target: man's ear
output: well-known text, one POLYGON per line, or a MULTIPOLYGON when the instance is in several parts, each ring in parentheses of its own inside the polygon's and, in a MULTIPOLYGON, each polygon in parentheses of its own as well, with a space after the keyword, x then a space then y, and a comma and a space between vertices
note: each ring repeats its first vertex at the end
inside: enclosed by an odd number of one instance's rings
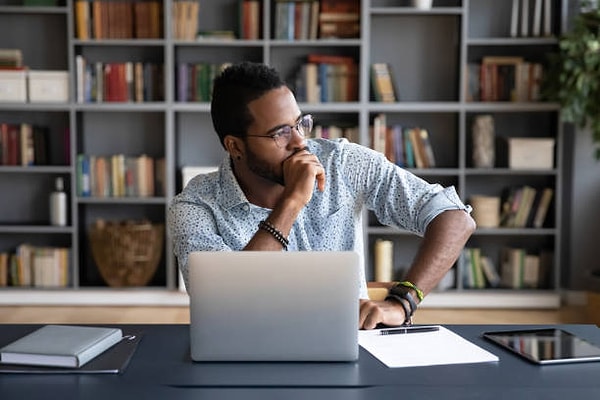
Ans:
POLYGON ((244 156, 245 150, 243 142, 241 138, 230 135, 226 135, 224 139, 224 146, 226 150, 230 155, 234 159, 239 159, 244 156))

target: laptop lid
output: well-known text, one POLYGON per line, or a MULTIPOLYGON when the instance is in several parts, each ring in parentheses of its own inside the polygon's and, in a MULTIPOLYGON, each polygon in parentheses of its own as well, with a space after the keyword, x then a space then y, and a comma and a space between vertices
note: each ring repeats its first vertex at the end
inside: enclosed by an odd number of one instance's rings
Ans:
POLYGON ((194 252, 189 255, 190 330, 191 356, 194 361, 355 361, 358 357, 359 255, 354 252, 288 252, 242 251, 238 252, 194 252))

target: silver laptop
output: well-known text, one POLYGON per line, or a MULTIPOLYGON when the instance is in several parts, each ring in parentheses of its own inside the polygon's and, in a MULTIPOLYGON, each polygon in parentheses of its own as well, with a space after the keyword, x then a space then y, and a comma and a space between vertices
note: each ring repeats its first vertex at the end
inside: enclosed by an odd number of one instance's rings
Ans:
POLYGON ((354 252, 288 252, 242 251, 238 252, 192 252, 188 258, 189 277, 191 358, 196 361, 355 361, 358 357, 359 256, 354 252))

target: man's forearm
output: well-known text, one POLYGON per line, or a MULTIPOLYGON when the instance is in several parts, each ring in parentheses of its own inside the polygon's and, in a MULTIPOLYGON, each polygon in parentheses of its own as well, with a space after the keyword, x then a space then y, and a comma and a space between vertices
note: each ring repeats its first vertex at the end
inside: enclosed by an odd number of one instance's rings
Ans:
MULTIPOLYGON (((293 201, 284 199, 272 211, 268 218, 269 222, 287 238, 297 217, 304 205, 293 201)), ((276 251, 282 248, 281 243, 276 240, 271 234, 258 228, 257 232, 243 250, 272 250, 276 251)))
POLYGON ((467 241, 475 229, 475 222, 469 214, 462 210, 449 210, 440 214, 429 224, 420 247, 410 269, 405 277, 406 280, 412 282, 426 294, 436 287, 438 283, 457 260, 467 241))

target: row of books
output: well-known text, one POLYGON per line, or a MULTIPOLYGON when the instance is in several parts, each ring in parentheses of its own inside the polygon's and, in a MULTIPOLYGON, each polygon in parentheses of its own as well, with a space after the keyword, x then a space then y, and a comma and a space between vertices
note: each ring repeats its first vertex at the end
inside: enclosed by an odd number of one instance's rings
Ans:
POLYGON ((275 19, 274 38, 281 40, 312 40, 317 39, 318 35, 319 19, 319 10, 320 4, 318 0, 309 0, 307 1, 278 1, 275 5, 275 19))
POLYGON ((78 154, 77 159, 77 195, 81 197, 98 197, 102 198, 115 197, 142 197, 163 196, 165 192, 164 186, 165 182, 165 169, 164 158, 155 159, 146 155, 134 156, 126 156, 122 153, 108 156, 78 154))
POLYGON ((76 37, 81 40, 96 39, 124 39, 141 38, 152 39, 162 37, 162 11, 163 5, 161 0, 128 0, 118 1, 96 0, 75 0, 74 5, 76 28, 76 37))
POLYGON ((477 289, 492 288, 535 289, 548 287, 548 276, 552 263, 553 252, 543 250, 536 254, 532 254, 523 248, 504 247, 500 250, 500 265, 499 269, 491 256, 483 254, 482 248, 476 247, 467 247, 463 249, 462 266, 464 287, 477 289))
POLYGON ((12 286, 43 287, 65 287, 69 285, 70 277, 70 263, 71 251, 69 248, 57 247, 35 246, 28 244, 20 244, 14 252, 0 252, 0 287, 12 286))
POLYGON ((521 57, 497 56, 487 56, 482 58, 481 63, 469 63, 466 70, 467 96, 467 101, 511 101, 515 102, 536 101, 540 99, 541 84, 543 77, 543 67, 541 63, 527 62, 521 57))
POLYGON ((0 165, 11 166, 20 166, 49 165, 49 160, 48 151, 49 147, 48 138, 48 133, 49 129, 47 127, 34 125, 27 123, 14 124, 10 123, 0 123, 0 165))
POLYGON ((360 34, 360 0, 279 0, 275 2, 274 19, 274 38, 281 40, 313 40, 319 38, 358 38, 360 34))
POLYGON ((510 37, 538 37, 543 36, 547 37, 552 35, 552 0, 512 0, 512 7, 510 33, 510 37))
POLYGON ((345 138, 352 142, 358 142, 359 134, 358 126, 323 125, 316 125, 313 129, 311 137, 316 138, 330 139, 334 139, 345 138))
POLYGON ((374 118, 372 127, 370 129, 372 148, 386 155, 389 160, 399 166, 409 168, 432 168, 436 167, 436 161, 428 130, 420 127, 407 127, 396 124, 391 126, 387 126, 385 114, 379 114, 374 118))
POLYGON ((216 76, 225 68, 230 64, 228 63, 215 64, 213 63, 179 63, 177 67, 177 101, 182 102, 206 102, 211 101, 213 81, 216 76))
POLYGON ((523 248, 506 247, 502 249, 500 271, 501 279, 501 286, 516 289, 529 289, 548 288, 553 261, 553 252, 546 250, 542 250, 537 254, 532 254, 523 248))
POLYGON ((352 57, 326 54, 309 54, 305 63, 301 64, 296 74, 295 81, 295 93, 296 97, 299 102, 315 103, 336 102, 349 102, 358 100, 358 66, 352 57))
POLYGON ((550 204, 554 196, 554 189, 550 187, 541 188, 537 188, 527 185, 511 187, 507 189, 502 203, 502 207, 500 215, 500 226, 511 228, 523 228, 527 227, 538 228, 542 228, 545 222, 550 208, 550 204))
POLYGON ((146 62, 88 62, 82 55, 76 55, 76 62, 77 102, 81 103, 96 102, 139 102, 162 101, 164 97, 164 68, 162 64, 146 62))

